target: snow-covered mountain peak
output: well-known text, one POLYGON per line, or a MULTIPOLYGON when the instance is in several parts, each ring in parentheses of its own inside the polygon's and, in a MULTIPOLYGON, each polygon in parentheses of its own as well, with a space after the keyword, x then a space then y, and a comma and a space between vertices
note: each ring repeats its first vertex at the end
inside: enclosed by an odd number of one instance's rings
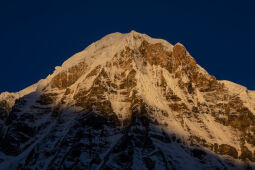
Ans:
POLYGON ((132 31, 128 33, 112 33, 93 43, 85 49, 66 60, 61 66, 57 66, 53 74, 26 89, 16 93, 4 93, 0 95, 0 141, 5 145, 0 145, 0 168, 43 169, 65 168, 90 169, 121 169, 126 168, 135 169, 141 166, 148 169, 188 169, 192 167, 199 169, 211 167, 225 169, 232 167, 243 168, 243 162, 235 163, 241 160, 248 162, 255 161, 255 94, 244 87, 227 81, 219 81, 200 67, 182 44, 178 43, 173 46, 165 40, 152 38, 145 34, 132 31), (13 160, 8 163, 7 159, 13 160))
POLYGON ((67 68, 75 64, 81 60, 84 59, 90 60, 89 59, 94 57, 98 57, 102 60, 104 60, 104 58, 110 58, 107 56, 111 56, 122 50, 126 47, 129 47, 130 49, 134 49, 139 47, 143 41, 146 41, 152 44, 159 43, 163 44, 163 45, 171 51, 171 50, 173 46, 165 40, 152 38, 145 34, 143 34, 133 31, 129 32, 131 33, 123 33, 123 34, 118 32, 109 34, 104 37, 101 39, 93 43, 85 49, 82 51, 69 58, 68 60, 63 63, 62 68, 63 69, 67 68))

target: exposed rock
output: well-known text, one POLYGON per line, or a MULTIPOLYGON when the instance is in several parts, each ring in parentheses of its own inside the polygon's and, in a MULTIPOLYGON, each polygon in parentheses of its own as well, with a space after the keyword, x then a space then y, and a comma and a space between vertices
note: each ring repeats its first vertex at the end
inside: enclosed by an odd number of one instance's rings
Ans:
POLYGON ((70 68, 66 71, 61 72, 52 79, 51 86, 53 88, 65 89, 66 88, 73 84, 84 72, 88 66, 87 65, 85 62, 82 62, 70 68))
POLYGON ((219 147, 217 153, 221 154, 222 155, 228 155, 234 158, 238 158, 238 154, 237 150, 233 147, 227 144, 223 144, 219 145, 219 147))
POLYGON ((252 161, 253 160, 252 157, 252 153, 246 146, 242 146, 241 148, 241 152, 240 159, 245 160, 247 159, 252 161))
POLYGON ((46 105, 53 104, 56 98, 57 93, 56 95, 56 93, 44 93, 46 94, 42 94, 39 99, 39 100, 36 101, 42 105, 46 105))
POLYGON ((8 113, 12 110, 11 109, 7 101, 6 100, 2 100, 1 102, 0 100, 0 119, 4 119, 8 117, 8 113))

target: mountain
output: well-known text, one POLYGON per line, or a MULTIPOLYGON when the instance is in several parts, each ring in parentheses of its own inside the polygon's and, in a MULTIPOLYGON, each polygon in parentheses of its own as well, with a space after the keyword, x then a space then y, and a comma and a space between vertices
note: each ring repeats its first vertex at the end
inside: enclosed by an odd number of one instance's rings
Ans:
POLYGON ((195 59, 190 55, 183 45, 179 43, 172 45, 165 40, 152 38, 144 34, 132 31, 126 34, 118 33, 109 34, 80 52, 71 57, 60 66, 56 67, 54 73, 35 84, 17 93, 3 92, 0 97, 0 169, 251 169, 255 169, 255 91, 250 91, 244 87, 229 81, 219 81, 196 63, 195 59))

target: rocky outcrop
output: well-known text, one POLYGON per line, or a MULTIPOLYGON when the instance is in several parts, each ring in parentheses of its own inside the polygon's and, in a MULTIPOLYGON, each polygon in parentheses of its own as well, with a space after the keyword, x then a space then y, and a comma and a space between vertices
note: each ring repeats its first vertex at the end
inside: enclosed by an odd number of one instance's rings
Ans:
POLYGON ((219 146, 217 150, 218 153, 222 155, 228 155, 234 158, 238 158, 238 154, 237 150, 233 147, 227 144, 223 144, 219 145, 219 146))
POLYGON ((85 62, 80 62, 80 63, 70 68, 66 71, 61 72, 55 76, 52 80, 51 85, 52 88, 56 88, 55 87, 60 89, 64 89, 68 87, 77 81, 78 79, 85 71, 88 66, 87 66, 85 62))
POLYGON ((11 110, 11 108, 6 100, 2 100, 1 102, 0 100, 0 119, 4 119, 8 117, 8 114, 11 110))

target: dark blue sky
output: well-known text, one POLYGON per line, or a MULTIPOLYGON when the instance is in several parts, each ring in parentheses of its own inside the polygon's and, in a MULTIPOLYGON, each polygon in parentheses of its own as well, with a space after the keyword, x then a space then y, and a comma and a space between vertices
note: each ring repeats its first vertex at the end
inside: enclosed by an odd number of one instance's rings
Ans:
POLYGON ((0 92, 5 91, 18 91, 34 83, 52 73, 55 66, 59 65, 75 53, 80 51, 93 42, 99 39, 105 35, 114 32, 129 32, 134 29, 138 32, 145 33, 153 37, 165 39, 171 43, 181 42, 202 67, 206 69, 210 74, 214 75, 219 79, 227 79, 243 85, 255 90, 255 81, 254 77, 255 57, 254 47, 255 43, 255 2, 251 1, 227 1, 221 0, 217 1, 184 1, 158 0, 152 1, 148 0, 124 1, 120 0, 116 1, 98 1, 94 0, 88 1, 41 1, 7 1, 0 0, 0 71, 1 75, 0 82, 0 92))

